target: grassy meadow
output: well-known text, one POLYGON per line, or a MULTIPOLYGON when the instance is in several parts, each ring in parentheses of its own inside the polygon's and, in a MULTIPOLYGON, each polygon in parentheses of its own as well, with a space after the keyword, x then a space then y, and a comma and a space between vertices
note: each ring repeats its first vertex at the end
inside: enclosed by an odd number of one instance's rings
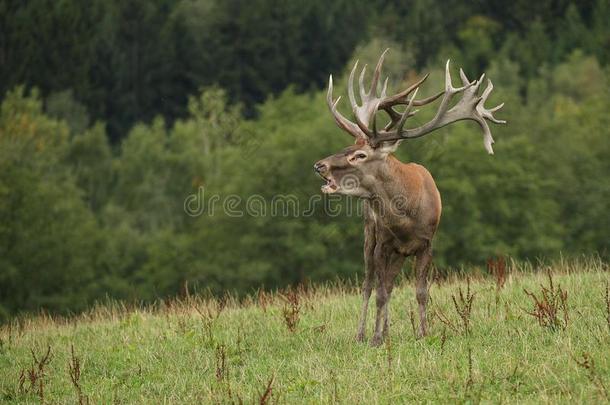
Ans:
MULTIPOLYGON (((73 318, 54 318, 42 315, 5 324, 0 331, 0 401, 7 403, 399 403, 403 402, 536 403, 591 403, 609 400, 610 383, 610 309, 607 295, 608 265, 594 258, 571 262, 562 261, 546 266, 508 264, 505 271, 496 270, 496 276, 473 273, 469 280, 458 275, 432 283, 429 310, 430 336, 416 340, 411 321, 416 306, 412 281, 404 277, 391 298, 391 334, 385 345, 377 349, 354 341, 361 299, 357 287, 339 284, 306 288, 280 293, 254 295, 238 303, 235 299, 213 300, 193 295, 147 307, 128 307, 114 303, 99 306, 73 318), (553 281, 552 290, 549 283, 549 270, 553 281)), ((368 332, 370 338, 374 314, 374 297, 371 301, 368 332)))

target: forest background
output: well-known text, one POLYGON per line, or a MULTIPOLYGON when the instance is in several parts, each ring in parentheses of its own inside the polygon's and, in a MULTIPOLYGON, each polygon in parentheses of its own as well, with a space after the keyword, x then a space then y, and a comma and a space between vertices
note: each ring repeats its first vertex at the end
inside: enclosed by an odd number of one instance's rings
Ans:
MULTIPOLYGON (((435 177, 443 199, 444 211, 435 247, 435 266, 442 272, 468 265, 484 266, 488 258, 504 256, 537 261, 592 253, 608 260, 610 235, 610 1, 577 1, 335 0, 284 1, 270 0, 165 0, 19 1, 1 0, 0 5, 0 293, 0 320, 29 311, 74 312, 106 298, 147 302, 191 290, 244 294, 259 288, 271 289, 298 283, 355 278, 362 270, 362 224, 357 215, 328 215, 329 202, 320 197, 320 180, 311 169, 313 163, 352 142, 334 125, 324 98, 329 72, 339 81, 336 94, 345 93, 346 74, 357 58, 372 65, 386 46, 391 48, 384 70, 394 91, 427 72, 432 73, 422 91, 428 95, 441 89, 444 62, 451 58, 455 82, 459 66, 473 79, 485 71, 496 87, 489 104, 507 103, 496 115, 509 124, 492 128, 496 140, 494 156, 486 155, 477 125, 462 122, 423 139, 404 142, 397 154, 400 159, 424 164, 435 177), (244 200, 256 195, 268 211, 278 195, 302 210, 286 215, 233 215, 222 209, 195 215, 185 208, 185 201, 204 203, 211 196, 244 200), (302 215, 314 195, 322 200, 308 215, 302 215)), ((341 209, 355 202, 345 198, 331 202, 341 209)), ((422 111, 413 121, 423 123, 434 111, 422 111)))

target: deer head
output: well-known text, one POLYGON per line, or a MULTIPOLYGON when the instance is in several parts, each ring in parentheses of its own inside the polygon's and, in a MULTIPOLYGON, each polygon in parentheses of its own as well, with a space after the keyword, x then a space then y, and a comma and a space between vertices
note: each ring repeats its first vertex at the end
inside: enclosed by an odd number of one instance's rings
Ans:
POLYGON ((371 186, 377 183, 388 155, 395 151, 402 140, 421 137, 439 128, 460 120, 471 120, 477 122, 483 130, 484 145, 489 154, 493 154, 493 140, 487 120, 498 124, 506 121, 494 119, 493 113, 501 108, 503 104, 487 110, 484 105, 494 86, 489 79, 486 88, 479 97, 478 93, 484 78, 484 74, 477 80, 469 81, 464 72, 460 69, 462 87, 453 87, 448 60, 445 69, 445 89, 437 94, 423 99, 416 99, 419 86, 427 79, 428 74, 403 91, 390 96, 386 95, 388 79, 386 79, 379 96, 377 90, 386 50, 381 55, 373 74, 371 85, 367 93, 364 86, 365 65, 362 70, 359 79, 359 94, 361 102, 359 106, 354 93, 354 76, 358 66, 357 61, 350 74, 348 82, 348 94, 355 122, 347 119, 336 109, 341 97, 333 100, 333 81, 330 75, 327 96, 327 102, 337 125, 355 138, 355 144, 316 163, 313 168, 327 183, 321 187, 324 193, 337 193, 367 197, 373 192, 371 186), (414 128, 405 127, 408 119, 418 113, 412 108, 429 104, 440 98, 440 104, 434 117, 424 125, 414 128), (378 111, 383 111, 389 116, 390 122, 382 129, 378 131, 376 116, 378 111), (461 99, 452 105, 452 100, 457 93, 462 93, 461 99), (406 106, 402 112, 395 108, 402 105, 406 106))

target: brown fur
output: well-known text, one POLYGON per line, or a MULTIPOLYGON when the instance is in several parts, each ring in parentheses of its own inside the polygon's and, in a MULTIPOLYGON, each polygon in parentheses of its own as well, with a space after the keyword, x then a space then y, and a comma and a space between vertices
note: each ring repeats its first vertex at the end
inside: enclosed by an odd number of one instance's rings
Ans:
POLYGON ((322 188, 326 192, 334 192, 358 196, 363 199, 365 237, 364 250, 365 276, 362 290, 363 302, 356 340, 365 340, 365 329, 368 305, 373 286, 376 281, 376 303, 377 309, 374 334, 370 344, 378 346, 389 332, 389 305, 395 278, 400 271, 406 257, 414 255, 416 259, 416 292, 420 321, 419 333, 422 337, 427 332, 426 305, 428 300, 427 271, 432 258, 432 240, 439 223, 441 212, 441 199, 432 176, 423 166, 413 163, 404 164, 390 154, 394 147, 374 148, 365 143, 359 142, 341 152, 316 163, 315 168, 322 177, 331 181, 327 184, 339 185, 336 189, 322 188), (358 186, 352 190, 339 186, 347 175, 358 180, 358 186))
POLYGON ((388 308, 394 281, 406 257, 416 255, 416 292, 420 321, 419 333, 423 336, 427 330, 425 309, 428 300, 427 270, 432 259, 432 240, 440 220, 441 210, 440 196, 432 177, 426 169, 416 164, 403 164, 391 155, 402 140, 421 137, 439 128, 461 120, 471 120, 477 122, 483 131, 484 147, 491 155, 493 140, 487 121, 500 124, 506 121, 496 119, 492 114, 503 106, 502 104, 488 110, 484 105, 493 88, 490 80, 480 97, 478 92, 485 76, 471 82, 460 69, 461 87, 453 87, 448 60, 445 66, 445 89, 438 94, 422 99, 415 99, 419 86, 426 80, 428 74, 401 92, 388 96, 386 82, 379 95, 378 86, 386 49, 379 58, 368 91, 364 88, 363 79, 365 72, 363 67, 358 85, 360 97, 360 105, 354 93, 354 79, 358 64, 357 61, 348 78, 348 95, 355 121, 348 120, 337 109, 339 98, 334 100, 332 74, 329 79, 327 103, 337 125, 356 139, 355 145, 316 163, 313 168, 327 181, 321 190, 326 193, 339 193, 361 197, 364 201, 365 242, 364 255, 366 272, 363 287, 363 304, 357 339, 364 340, 368 303, 375 279, 377 283, 376 301, 377 309, 375 329, 371 344, 380 345, 389 328, 388 308), (405 127, 407 120, 417 112, 411 108, 429 104, 440 98, 440 105, 432 120, 416 128, 405 127), (376 113, 383 110, 390 120, 381 131, 377 128, 376 113), (456 103, 452 103, 452 98, 461 93, 463 97, 456 103), (393 108, 400 105, 407 105, 401 112, 393 108))

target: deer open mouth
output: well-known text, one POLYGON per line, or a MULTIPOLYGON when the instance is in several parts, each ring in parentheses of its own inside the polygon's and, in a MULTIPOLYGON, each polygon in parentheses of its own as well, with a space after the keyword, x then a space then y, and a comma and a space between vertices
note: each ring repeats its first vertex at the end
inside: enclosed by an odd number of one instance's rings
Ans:
POLYGON ((326 183, 321 187, 321 191, 324 193, 333 193, 337 191, 338 187, 333 178, 329 176, 329 177, 323 176, 325 175, 320 174, 323 180, 324 179, 326 183))

